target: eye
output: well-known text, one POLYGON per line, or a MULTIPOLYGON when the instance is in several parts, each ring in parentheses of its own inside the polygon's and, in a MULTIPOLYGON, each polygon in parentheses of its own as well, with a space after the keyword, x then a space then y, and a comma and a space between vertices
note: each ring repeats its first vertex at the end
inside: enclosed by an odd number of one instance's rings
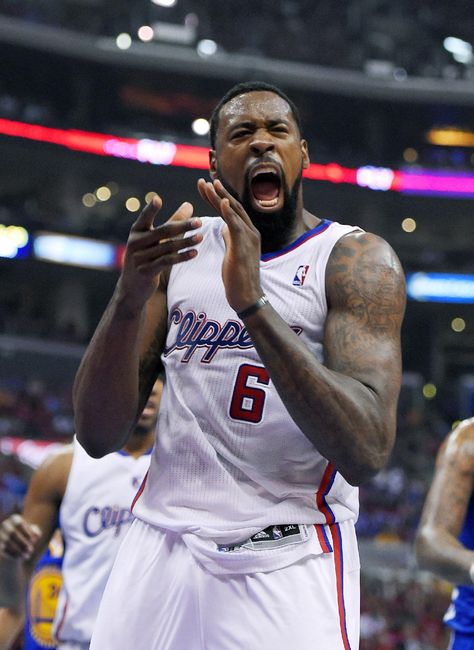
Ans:
POLYGON ((275 132, 279 133, 283 133, 287 134, 288 132, 288 128, 286 125, 282 124, 278 125, 276 125, 271 129, 275 132))
POLYGON ((248 129, 240 129, 231 134, 231 139, 237 139, 248 135, 252 132, 248 129))

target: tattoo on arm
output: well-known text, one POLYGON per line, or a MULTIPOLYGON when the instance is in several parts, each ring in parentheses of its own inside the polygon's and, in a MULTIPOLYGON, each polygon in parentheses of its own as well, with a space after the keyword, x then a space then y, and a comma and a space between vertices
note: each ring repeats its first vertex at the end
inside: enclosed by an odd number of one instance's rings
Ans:
POLYGON ((333 370, 354 377, 371 377, 374 373, 374 352, 379 356, 378 368, 399 358, 399 337, 405 302, 405 290, 400 263, 391 249, 377 237, 369 234, 361 233, 360 235, 343 238, 335 247, 328 263, 326 281, 327 292, 330 308, 326 332, 326 364, 333 370), (377 350, 373 348, 378 341, 377 350))

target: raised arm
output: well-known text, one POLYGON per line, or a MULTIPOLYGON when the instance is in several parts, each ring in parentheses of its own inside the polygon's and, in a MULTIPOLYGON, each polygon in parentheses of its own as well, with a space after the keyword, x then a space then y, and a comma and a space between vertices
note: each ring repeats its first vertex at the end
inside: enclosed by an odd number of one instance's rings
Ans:
MULTIPOLYGON (((382 468, 392 448, 396 424, 396 410, 401 378, 400 330, 405 306, 405 284, 400 264, 394 252, 385 241, 371 234, 360 233, 346 235, 336 245, 329 259, 326 276, 326 289, 329 307, 324 340, 325 363, 320 363, 269 303, 244 319, 247 330, 282 400, 294 421, 323 456, 353 485, 360 484, 382 468)), ((229 304, 239 313, 262 296, 258 263, 260 252, 259 235, 241 205, 230 196, 219 182, 213 184, 201 182, 200 189, 203 196, 220 211, 228 227, 224 234, 226 253, 223 268, 223 279, 229 304)))
POLYGON ((164 225, 154 228, 153 222, 161 206, 161 200, 157 196, 142 212, 132 227, 127 244, 123 270, 111 300, 88 347, 76 376, 73 393, 77 438, 92 457, 99 457, 123 447, 145 404, 160 368, 160 355, 165 341, 167 316, 165 282, 162 274, 173 265, 193 258, 198 253, 192 246, 201 242, 201 234, 194 234, 184 237, 185 233, 200 226, 200 219, 191 219, 192 206, 185 202, 164 225))
POLYGON ((456 585, 461 584, 472 586, 473 582, 470 571, 474 565, 474 551, 467 548, 458 540, 465 518, 474 487, 474 417, 460 424, 450 435, 439 451, 433 480, 424 505, 421 522, 416 537, 416 554, 419 566, 456 585))
POLYGON ((0 575, 8 577, 11 600, 8 607, 0 607, 0 650, 8 650, 24 624, 24 598, 26 586, 36 563, 46 549, 57 524, 58 511, 63 497, 72 460, 72 451, 70 447, 49 458, 35 471, 31 479, 25 501, 23 513, 10 516, 0 524, 0 575))

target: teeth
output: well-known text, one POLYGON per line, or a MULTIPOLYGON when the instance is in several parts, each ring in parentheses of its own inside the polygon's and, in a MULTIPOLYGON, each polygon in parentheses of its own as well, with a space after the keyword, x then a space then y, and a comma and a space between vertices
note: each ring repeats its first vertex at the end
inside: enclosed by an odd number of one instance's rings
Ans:
POLYGON ((275 169, 271 168, 259 168, 255 173, 253 176, 253 178, 261 174, 272 174, 277 175, 275 169))
POLYGON ((277 205, 278 201, 278 197, 275 198, 271 200, 258 200, 258 203, 263 207, 273 207, 277 205))

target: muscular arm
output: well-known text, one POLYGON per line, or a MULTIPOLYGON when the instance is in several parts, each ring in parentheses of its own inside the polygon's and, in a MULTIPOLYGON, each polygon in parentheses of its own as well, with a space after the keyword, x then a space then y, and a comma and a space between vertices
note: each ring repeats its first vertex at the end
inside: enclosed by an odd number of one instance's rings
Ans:
POLYGON ((0 565, 0 575, 6 575, 14 583, 9 584, 12 602, 9 606, 0 608, 0 650, 6 650, 11 647, 24 622, 24 592, 36 563, 44 552, 56 527, 59 508, 66 486, 72 459, 72 450, 69 448, 46 460, 32 476, 26 497, 22 515, 14 515, 0 524, 1 555, 0 565), (40 532, 36 533, 32 526, 37 526, 40 532))
POLYGON ((468 506, 474 487, 474 419, 462 422, 456 430, 452 432, 438 454, 437 463, 432 484, 426 499, 416 540, 416 555, 420 567, 431 571, 440 577, 455 584, 473 585, 468 571, 474 562, 474 551, 467 549, 458 540, 465 518, 468 506))
MULTIPOLYGON (((328 313, 324 338, 324 363, 320 363, 269 303, 244 319, 247 330, 283 402, 294 421, 322 455, 330 461, 349 483, 358 485, 380 470, 386 461, 393 445, 396 425, 396 410, 401 378, 400 330, 405 308, 405 284, 400 264, 394 252, 385 241, 371 234, 347 234, 334 247, 326 268, 326 293, 328 301, 328 313)), ((224 187, 218 179, 210 183, 201 179, 198 184, 201 196, 217 209, 226 223, 223 234, 226 250, 222 268, 222 275, 228 303, 238 313, 253 304, 262 294, 259 269, 260 235, 242 206, 224 187)))
POLYGON ((81 363, 75 380, 73 394, 77 438, 92 457, 100 457, 124 446, 146 402, 159 370, 159 357, 165 341, 167 312, 163 273, 174 264, 192 259, 198 252, 189 247, 201 241, 201 234, 183 236, 200 225, 199 219, 190 219, 193 207, 185 202, 166 223, 155 228, 153 224, 156 215, 161 206, 161 200, 156 197, 143 211, 132 227, 127 245, 123 270, 113 296, 98 326, 81 363))
POLYGON ((164 343, 167 311, 165 291, 159 287, 143 306, 136 303, 132 295, 122 294, 120 281, 81 362, 74 384, 74 406, 77 437, 88 453, 94 457, 99 457, 123 447, 145 404, 160 368, 160 353, 164 343))
POLYGON ((401 379, 400 330, 405 304, 404 279, 398 260, 388 244, 374 235, 360 233, 347 235, 337 243, 328 263, 326 280, 329 309, 324 340, 325 364, 318 362, 304 344, 270 306, 266 306, 245 320, 246 327, 289 413, 306 436, 351 484, 360 484, 384 466, 393 444, 396 424, 396 407, 401 379))

